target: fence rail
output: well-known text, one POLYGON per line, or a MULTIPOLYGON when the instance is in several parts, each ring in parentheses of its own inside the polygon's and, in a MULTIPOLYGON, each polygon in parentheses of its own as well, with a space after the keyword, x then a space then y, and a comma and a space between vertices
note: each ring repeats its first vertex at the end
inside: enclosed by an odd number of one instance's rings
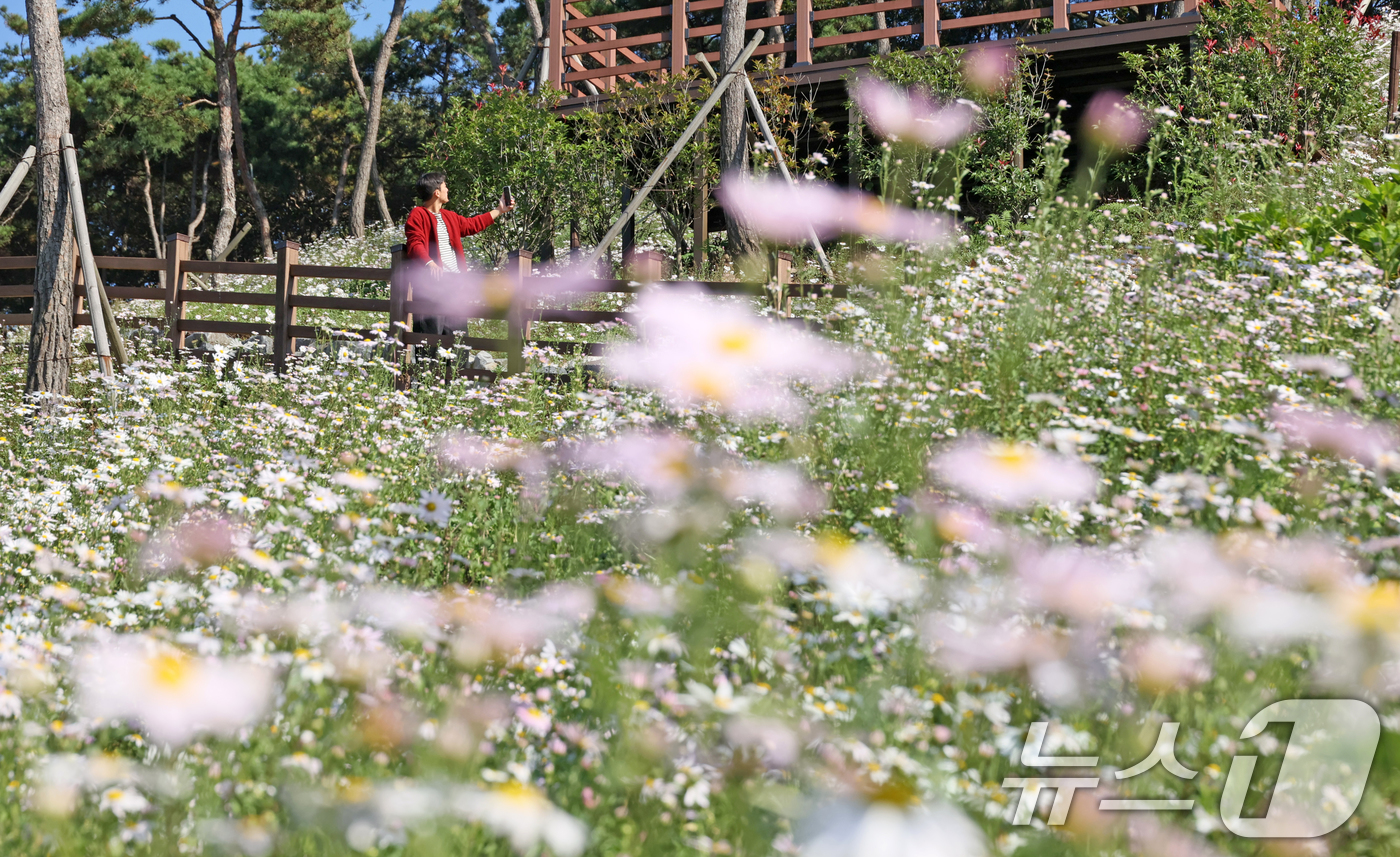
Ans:
MULTIPOLYGON (((284 371, 298 339, 315 340, 318 327, 299 323, 299 309, 339 310, 384 314, 395 361, 408 370, 414 346, 466 347, 505 354, 508 374, 525 368, 524 350, 527 345, 588 354, 600 353, 600 343, 532 338, 532 326, 540 321, 586 325, 627 320, 628 310, 595 310, 524 306, 512 311, 484 307, 464 315, 463 329, 467 319, 505 321, 505 339, 448 333, 440 334, 413 332, 414 316, 430 308, 413 297, 413 281, 400 244, 393 248, 391 267, 385 268, 299 264, 300 246, 294 242, 278 243, 274 262, 254 263, 190 260, 188 237, 178 234, 167 238, 164 258, 96 256, 97 269, 162 272, 164 287, 104 286, 109 299, 162 301, 165 307, 163 326, 177 357, 185 350, 187 334, 205 333, 270 336, 272 365, 279 372, 284 371), (314 296, 297 293, 301 278, 352 280, 388 283, 388 298, 314 296), (187 284, 189 273, 261 275, 274 278, 272 293, 190 288, 187 284), (243 322, 186 318, 189 304, 213 304, 273 308, 272 322, 243 322)), ((717 295, 745 295, 768 298, 788 308, 793 297, 847 296, 843 285, 791 283, 791 254, 775 252, 770 259, 770 280, 766 282, 699 282, 700 286, 717 295)), ((666 257, 655 251, 641 251, 633 255, 631 265, 636 280, 600 279, 589 282, 590 293, 632 294, 639 290, 636 282, 664 282, 666 257)), ((503 272, 520 291, 552 282, 534 276, 532 254, 523 251, 511 254, 503 272)), ((37 257, 0 257, 0 270, 33 269, 37 257)), ((32 325, 32 313, 0 313, 0 328, 32 325)), ((0 299, 33 297, 33 285, 0 285, 0 299)), ((80 289, 75 291, 74 326, 90 325, 80 289)), ((343 332, 360 340, 374 337, 373 328, 343 332)), ((495 375, 490 371, 471 370, 468 375, 495 375)), ((406 384, 409 372, 400 373, 406 384)))
MULTIPOLYGON (((586 15, 576 1, 551 0, 544 50, 544 82, 571 95, 587 95, 586 84, 604 92, 614 91, 619 80, 634 82, 641 76, 680 71, 702 54, 711 62, 719 62, 719 51, 691 51, 688 42, 720 35, 719 24, 691 25, 690 15, 720 11, 724 0, 694 0, 608 14, 586 15), (655 31, 618 38, 617 26, 659 20, 655 31)), ((920 48, 941 46, 943 32, 983 27, 987 42, 1008 36, 988 28, 1050 17, 1052 31, 1069 31, 1072 19, 1085 28, 1108 30, 1119 24, 1099 21, 1096 12, 1154 6, 1158 4, 1141 0, 1050 0, 1049 5, 990 14, 962 15, 958 8, 964 0, 889 0, 815 10, 813 0, 787 0, 780 5, 793 11, 747 18, 746 31, 782 29, 784 42, 760 45, 754 55, 791 54, 793 68, 812 64, 814 49, 917 35, 920 48), (815 36, 814 24, 906 11, 915 19, 895 26, 864 28, 862 22, 852 22, 862 28, 825 36, 815 36)), ((1184 15, 1195 12, 1199 0, 1184 0, 1179 12, 1184 15)), ((769 0, 748 0, 749 5, 762 4, 766 12, 769 0)))

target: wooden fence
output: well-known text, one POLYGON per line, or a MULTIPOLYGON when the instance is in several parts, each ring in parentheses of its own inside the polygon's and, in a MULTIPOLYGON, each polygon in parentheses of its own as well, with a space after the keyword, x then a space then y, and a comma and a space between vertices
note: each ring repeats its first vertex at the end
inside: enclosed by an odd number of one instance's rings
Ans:
MULTIPOLYGON (((1118 22, 1099 20, 1097 12, 1155 6, 1142 0, 1050 0, 1047 5, 990 14, 963 15, 960 10, 963 0, 885 0, 815 10, 813 0, 787 0, 779 5, 793 10, 779 15, 766 15, 769 0, 746 0, 750 5, 761 4, 765 12, 746 20, 746 31, 781 29, 783 42, 762 44, 754 55, 791 54, 793 72, 812 64, 814 49, 914 36, 922 49, 941 45, 943 32, 976 29, 975 40, 986 41, 1008 38, 1007 25, 1050 18, 1052 31, 1070 31, 1072 17, 1077 29, 1111 30, 1118 22), (906 12, 907 23, 871 29, 838 26, 843 32, 822 36, 813 33, 824 22, 906 12)), ((702 51, 692 52, 686 42, 720 35, 721 28, 715 15, 723 6, 724 0, 692 0, 606 14, 586 15, 576 1, 551 0, 544 50, 543 81, 569 95, 585 95, 585 82, 602 91, 612 91, 620 80, 633 82, 644 76, 680 71, 702 51), (715 22, 692 27, 690 17, 701 12, 715 22), (618 24, 630 30, 655 29, 641 34, 618 37, 618 24), (638 26, 639 21, 655 22, 650 26, 638 26)), ((1183 0, 1182 15, 1195 12, 1199 0, 1183 0)), ((702 53, 712 64, 719 61, 718 50, 702 53)))
MULTIPOLYGON (((109 299, 148 300, 164 302, 163 326, 177 357, 186 347, 186 336, 196 333, 216 333, 239 336, 266 335, 272 340, 271 361, 276 371, 283 372, 298 340, 316 340, 319 327, 298 323, 299 309, 354 311, 385 314, 395 360, 406 370, 400 375, 406 384, 414 346, 453 348, 457 346, 505 354, 507 374, 523 371, 526 344, 569 352, 600 353, 602 344, 577 340, 546 340, 531 338, 535 322, 559 322, 586 325, 627 320, 628 310, 595 310, 524 306, 512 310, 483 307, 465 318, 505 322, 506 338, 412 332, 414 315, 428 308, 414 300, 412 282, 401 244, 393 247, 391 268, 301 264, 297 242, 278 243, 273 262, 202 261, 190 258, 188 237, 174 234, 167 239, 164 258, 95 256, 97 269, 163 273, 164 287, 104 286, 109 299), (298 281, 304 277, 388 283, 389 298, 315 296, 298 294, 298 281), (272 322, 240 322, 187 318, 186 309, 189 304, 218 304, 273 308, 272 322), (272 276, 274 287, 272 293, 193 288, 188 281, 191 274, 272 276)), ((771 256, 769 282, 699 282, 712 294, 765 297, 789 307, 792 297, 846 296, 844 286, 791 283, 791 254, 778 252, 771 256)), ((640 251, 632 256, 631 270, 636 280, 602 279, 589 282, 590 293, 633 294, 639 289, 635 282, 661 282, 665 274, 665 257, 657 251, 640 251)), ((532 255, 527 251, 511 253, 503 272, 519 291, 559 281, 533 276, 532 255)), ((34 269, 36 257, 0 257, 0 270, 34 269)), ((0 299, 33 297, 33 285, 0 286, 0 299)), ((75 289, 74 326, 91 324, 90 315, 83 310, 81 290, 75 289)), ((0 327, 30 325, 31 314, 0 314, 0 327)), ((444 375, 494 376, 497 372, 449 367, 444 375)), ((378 331, 369 328, 344 332, 357 341, 376 338, 378 331)))

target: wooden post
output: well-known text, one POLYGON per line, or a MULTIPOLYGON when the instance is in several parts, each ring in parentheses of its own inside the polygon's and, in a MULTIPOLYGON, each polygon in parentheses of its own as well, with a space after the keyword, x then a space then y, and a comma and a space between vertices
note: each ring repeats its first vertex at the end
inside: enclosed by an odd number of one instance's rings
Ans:
POLYGON ((285 371, 288 356, 295 353, 294 342, 290 328, 296 324, 296 309, 290 299, 297 293, 297 283, 289 268, 298 263, 300 244, 292 241, 283 241, 275 245, 276 257, 274 321, 272 334, 273 342, 273 363, 275 371, 280 374, 285 371))
POLYGON ((563 26, 566 12, 564 0, 550 0, 544 52, 544 72, 541 77, 550 85, 563 90, 563 79, 566 68, 563 56, 564 34, 563 26))
POLYGON ((183 262, 188 261, 190 254, 190 240, 188 236, 178 233, 167 236, 165 256, 166 323, 167 333, 171 340, 174 355, 177 360, 184 346, 183 320, 185 316, 185 308, 182 294, 187 274, 183 269, 183 262))
POLYGON ((69 198, 69 204, 75 228, 75 236, 82 266, 83 279, 96 349, 100 364, 105 375, 112 376, 111 353, 100 293, 102 287, 93 258, 87 228, 85 207, 83 201, 72 134, 64 134, 61 139, 61 151, 69 198))
MULTIPOLYGON (((630 257, 635 249, 635 217, 628 217, 623 224, 621 235, 622 247, 622 260, 624 266, 628 265, 630 257)), ((623 186, 621 202, 624 208, 628 207, 633 198, 633 189, 629 186, 623 186)))
POLYGON ((1397 98, 1400 93, 1400 32, 1395 32, 1391 34, 1387 113, 1387 119, 1388 123, 1394 120, 1397 110, 1397 98))
POLYGON ((35 158, 36 150, 31 144, 26 150, 20 161, 16 166, 11 176, 0 191, 0 215, 4 212, 16 192, 31 168, 35 158))
POLYGON ((666 256, 659 251, 653 249, 634 252, 630 258, 625 278, 645 284, 655 283, 664 280, 666 276, 666 256))
POLYGON ((922 0, 923 13, 922 36, 922 44, 924 48, 932 46, 937 48, 941 44, 939 31, 940 15, 939 0, 922 0))
MULTIPOLYGON (((606 68, 612 69, 617 66, 617 49, 609 49, 602 52, 603 61, 606 68)), ((617 38, 616 26, 612 23, 601 26, 605 43, 613 41, 617 38)), ((599 80, 600 88, 609 92, 617 90, 617 76, 613 76, 599 80)))
POLYGON ((696 167, 696 183, 693 207, 693 241, 694 275, 697 280, 703 279, 705 270, 708 240, 708 215, 710 199, 710 191, 708 183, 708 159, 703 155, 707 141, 703 129, 697 136, 698 151, 703 153, 697 156, 696 167))
POLYGON ((671 9, 671 47, 670 70, 672 74, 678 74, 684 71, 688 56, 687 43, 688 21, 687 15, 688 7, 686 0, 672 0, 671 9))
POLYGON ((770 287, 772 291, 774 308, 787 315, 791 315, 791 296, 788 291, 788 287, 791 283, 791 270, 793 255, 786 251, 776 251, 770 254, 770 287))
POLYGON ((1068 13, 1068 0, 1053 0, 1052 17, 1052 28, 1054 31, 1069 30, 1068 13))
POLYGON ((396 344, 394 348, 394 361, 399 364, 401 372, 398 383, 400 389, 407 387, 407 346, 404 340, 407 333, 411 331, 413 320, 407 306, 412 297, 412 291, 408 268, 405 263, 405 244, 395 244, 391 249, 390 296, 390 337, 396 344))
POLYGON ((532 274, 532 255, 530 251, 521 249, 510 253, 506 265, 506 275, 513 281, 515 298, 507 312, 507 370, 509 374, 517 374, 524 371, 525 367, 523 352, 526 329, 526 317, 535 308, 524 305, 520 298, 525 292, 525 280, 532 274))
POLYGON ((813 9, 812 0, 796 0, 795 5, 795 60, 794 65, 799 66, 812 64, 812 19, 813 9))

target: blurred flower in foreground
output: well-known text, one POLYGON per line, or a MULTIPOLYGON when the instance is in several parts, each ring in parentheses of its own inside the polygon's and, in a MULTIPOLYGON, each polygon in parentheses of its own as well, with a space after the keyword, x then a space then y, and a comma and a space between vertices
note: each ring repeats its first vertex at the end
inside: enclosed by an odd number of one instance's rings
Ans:
POLYGON ((140 565, 153 571, 168 572, 176 568, 198 569, 223 562, 234 553, 237 534, 233 527, 224 518, 205 518, 184 523, 159 535, 143 546, 140 565))
POLYGON ((691 287, 649 288, 637 300, 635 315, 640 333, 640 342, 615 345, 605 357, 608 370, 622 381, 655 389, 680 406, 696 406, 711 400, 733 416, 762 417, 799 414, 804 408, 786 386, 794 380, 820 385, 839 382, 853 375, 857 364, 850 354, 816 337, 765 321, 743 307, 718 301, 691 287))
POLYGON ((914 569, 899 562, 876 542, 869 541, 855 542, 841 536, 827 534, 811 540, 798 537, 773 537, 755 541, 750 548, 750 555, 761 562, 767 560, 788 571, 796 583, 801 584, 814 577, 825 586, 832 605, 840 611, 835 618, 856 625, 865 625, 869 615, 885 615, 897 606, 911 604, 924 594, 920 577, 914 569))
POLYGON ((990 95, 1006 91, 1015 79, 1017 68, 1017 57, 1014 49, 989 46, 966 51, 962 59, 962 71, 964 80, 973 91, 985 95, 990 95))
POLYGON ((884 139, 918 143, 934 149, 944 149, 965 137, 971 130, 979 108, 966 101, 955 101, 942 106, 919 91, 902 89, 883 82, 870 75, 857 80, 852 92, 855 101, 873 131, 884 139))
POLYGON ((248 664, 237 664, 214 658, 196 658, 177 648, 140 636, 119 636, 88 649, 77 670, 80 708, 86 716, 101 719, 119 718, 137 721, 155 742, 182 745, 201 732, 229 734, 259 718, 272 700, 273 679, 268 669, 248 664))
POLYGON ((827 183, 804 181, 794 185, 777 177, 754 179, 742 174, 728 174, 715 193, 727 212, 743 221, 762 236, 778 243, 793 244, 809 240, 812 229, 823 240, 845 233, 863 235, 878 239, 918 244, 945 244, 951 240, 955 230, 949 220, 942 216, 918 212, 901 206, 887 205, 872 195, 842 189, 827 183))
POLYGON ((1123 151, 1131 149, 1142 143, 1148 133, 1148 125, 1140 109, 1127 100, 1123 93, 1107 90, 1096 94, 1088 104, 1083 121, 1084 135, 1097 146, 1112 151, 1123 151))
POLYGON ((468 593, 449 601, 447 607, 459 629, 453 643, 453 651, 460 662, 473 665, 484 662, 495 654, 512 654, 521 648, 530 649, 586 620, 595 609, 595 595, 590 587, 571 584, 557 584, 544 589, 516 606, 487 595, 468 593))
POLYGON ((489 790, 463 790, 453 797, 454 808, 463 816, 478 822, 497 834, 508 838, 516 851, 522 854, 533 853, 541 843, 558 857, 572 857, 582 852, 588 841, 588 830, 585 824, 553 804, 539 791, 531 786, 513 781, 489 790))
POLYGON ((852 798, 821 806, 808 817, 801 834, 803 857, 929 857, 978 857, 987 853, 985 840, 981 831, 961 810, 947 803, 920 804, 912 795, 896 794, 901 789, 885 788, 868 800, 852 798))
POLYGON ((1095 470, 1079 461, 1025 444, 971 439, 960 443, 936 457, 931 466, 941 479, 966 495, 991 505, 1007 508, 1025 508, 1036 503, 1081 502, 1092 498, 1097 490, 1098 476, 1095 470))
POLYGON ((1276 407, 1272 419, 1290 447, 1330 452, 1343 459, 1352 459, 1372 469, 1393 470, 1400 462, 1397 452, 1397 437, 1391 429, 1348 413, 1317 412, 1276 407))

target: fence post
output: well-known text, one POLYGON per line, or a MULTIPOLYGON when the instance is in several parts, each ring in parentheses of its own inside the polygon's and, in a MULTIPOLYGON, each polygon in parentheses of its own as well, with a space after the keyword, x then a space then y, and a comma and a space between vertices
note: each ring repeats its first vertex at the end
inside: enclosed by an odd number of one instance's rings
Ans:
POLYGON ((1069 29, 1068 15, 1068 0, 1053 0, 1052 21, 1052 29, 1057 31, 1069 29))
POLYGON ((667 260, 665 255, 656 250, 644 250, 635 252, 629 257, 626 278, 645 284, 655 283, 664 280, 666 275, 667 260))
MULTIPOLYGON (((604 66, 609 69, 614 69, 617 65, 617 49, 609 49, 602 52, 604 66)), ((611 92, 617 89, 618 77, 616 75, 598 80, 600 89, 611 92)), ((604 44, 613 41, 617 38, 616 24, 606 24, 600 28, 603 32, 604 44)))
POLYGON ((400 389, 407 387, 407 347, 405 341, 406 334, 412 330, 412 316, 408 309, 408 303, 412 298, 412 291, 404 256, 405 244, 396 244, 391 247, 390 298, 390 338, 395 343, 392 353, 393 362, 399 365, 401 374, 398 383, 400 389))
POLYGON ((785 314, 791 315, 791 295, 788 288, 791 283, 791 270, 793 255, 786 251, 776 251, 770 254, 770 288, 772 292, 774 308, 785 314))
POLYGON ((291 266, 298 264, 300 244, 293 241, 282 241, 275 245, 276 259, 274 320, 272 333, 273 343, 273 362, 275 371, 280 374, 285 371, 288 355, 295 353, 294 340, 291 335, 291 328, 296 322, 296 309, 290 301, 297 291, 296 279, 290 271, 291 266))
MULTIPOLYGON (((696 183, 693 206, 694 211, 693 240, 694 275, 697 280, 704 278, 708 240, 708 214, 710 198, 710 190, 708 184, 708 159, 702 155, 697 156, 695 175, 696 183)), ((703 153, 706 149, 706 136, 703 130, 697 136, 697 151, 703 153)))
POLYGON ((922 37, 922 44, 925 49, 930 46, 937 47, 941 45, 939 29, 940 15, 939 0, 922 0, 923 12, 922 37))
POLYGON ((563 90, 564 75, 566 71, 563 54, 564 38, 563 26, 566 12, 564 0, 550 0, 544 54, 546 72, 545 77, 547 84, 563 90))
POLYGON ((807 65, 812 63, 812 21, 813 7, 812 0, 796 0, 795 5, 795 60, 794 65, 807 65))
POLYGON ((535 308, 525 306, 521 299, 525 289, 525 280, 532 274, 532 255, 530 251, 521 249, 510 253, 506 265, 506 275, 512 280, 514 291, 510 307, 507 311, 507 370, 509 374, 516 374, 524 371, 525 366, 523 352, 526 333, 526 316, 535 308))
POLYGON ((671 46, 670 69, 671 73, 676 74, 682 73, 686 65, 688 53, 687 49, 688 11, 688 5, 687 0, 672 0, 671 9, 671 46))
POLYGON ((184 289, 186 273, 182 263, 190 259, 190 241, 187 235, 176 233, 166 237, 165 264, 165 304, 167 332, 171 340, 174 355, 177 360, 184 345, 183 319, 185 315, 185 308, 182 293, 184 289))

